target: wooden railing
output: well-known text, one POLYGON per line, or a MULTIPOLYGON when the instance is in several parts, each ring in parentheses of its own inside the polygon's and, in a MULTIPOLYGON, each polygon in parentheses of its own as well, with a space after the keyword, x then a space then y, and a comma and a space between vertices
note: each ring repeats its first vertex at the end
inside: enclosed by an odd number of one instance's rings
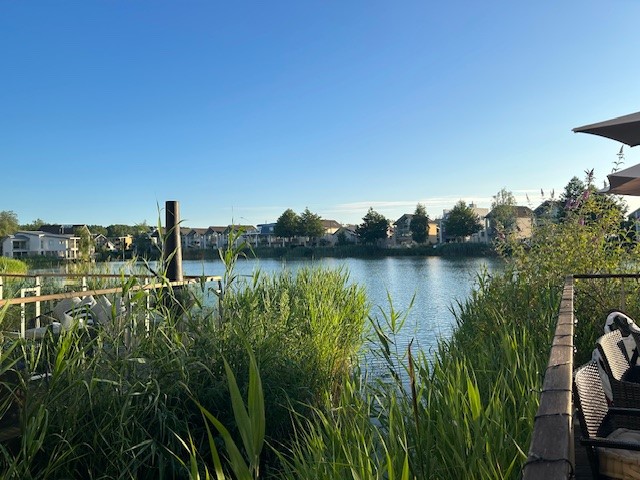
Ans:
MULTIPOLYGON (((124 293, 125 287, 114 287, 99 289, 88 289, 87 278, 110 279, 121 279, 122 275, 110 274, 84 275, 80 274, 60 274, 49 273, 38 275, 6 274, 0 275, 0 309, 6 305, 21 305, 21 326, 20 335, 24 337, 26 330, 26 321, 25 305, 35 303, 35 326, 40 328, 40 311, 42 302, 57 301, 70 298, 124 293), (81 291, 62 292, 53 294, 40 295, 41 286, 40 279, 45 277, 58 278, 81 278, 81 291), (34 280, 34 287, 21 288, 19 297, 8 299, 3 299, 3 277, 18 278, 29 278, 34 280), (26 294, 36 294, 27 298, 26 294)), ((185 276, 184 280, 171 282, 162 281, 156 276, 132 275, 141 279, 145 283, 127 288, 126 291, 133 293, 139 291, 150 291, 168 287, 172 288, 211 282, 218 282, 218 293, 221 293, 221 276, 185 276)))

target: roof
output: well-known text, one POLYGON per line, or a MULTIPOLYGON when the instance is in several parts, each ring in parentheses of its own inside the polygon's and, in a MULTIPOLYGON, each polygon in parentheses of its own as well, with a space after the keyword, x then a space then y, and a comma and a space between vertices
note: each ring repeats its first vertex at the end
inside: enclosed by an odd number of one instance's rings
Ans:
POLYGON ((77 224, 71 225, 67 224, 63 225, 59 224, 47 224, 41 226, 39 230, 46 233, 64 235, 73 235, 76 228, 87 228, 86 224, 77 224))
POLYGON ((191 229, 190 230, 189 235, 193 234, 204 235, 208 232, 208 228, 193 228, 191 229))
POLYGON ((324 219, 320 221, 322 225, 325 229, 336 228, 340 228, 342 225, 338 222, 334 220, 324 220, 324 219))
MULTIPOLYGON (((516 213, 516 217, 519 218, 528 218, 533 216, 533 212, 529 207, 525 206, 515 206, 516 213)), ((486 215, 486 218, 493 218, 493 210, 486 215)))
POLYGON ((217 233, 222 234, 228 228, 225 226, 209 226, 207 230, 207 233, 217 233))
POLYGON ((404 214, 392 224, 396 225, 400 223, 406 219, 410 220, 412 219, 414 215, 412 214, 404 214))

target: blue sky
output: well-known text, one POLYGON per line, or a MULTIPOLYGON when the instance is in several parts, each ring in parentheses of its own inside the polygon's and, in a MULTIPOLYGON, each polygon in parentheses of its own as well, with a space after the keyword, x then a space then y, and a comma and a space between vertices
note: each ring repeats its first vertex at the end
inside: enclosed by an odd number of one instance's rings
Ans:
MULTIPOLYGON (((637 20, 640 16, 640 3, 634 0, 513 2, 503 1, 321 1, 223 2, 186 0, 89 1, 0 0, 0 172, 0 210, 14 210, 23 224, 39 218, 52 223, 131 224, 146 221, 154 225, 166 200, 179 200, 185 226, 198 226, 274 222, 287 207, 300 212, 306 207, 326 218, 358 224, 370 206, 393 220, 424 202, 432 219, 461 199, 483 206, 504 186, 524 205, 538 206, 541 192, 559 194, 570 178, 594 167, 599 185, 611 170, 621 144, 603 138, 570 132, 572 128, 640 110, 637 20)), ((625 166, 640 162, 640 149, 626 149, 625 166)), ((629 197, 632 209, 640 205, 629 197)))

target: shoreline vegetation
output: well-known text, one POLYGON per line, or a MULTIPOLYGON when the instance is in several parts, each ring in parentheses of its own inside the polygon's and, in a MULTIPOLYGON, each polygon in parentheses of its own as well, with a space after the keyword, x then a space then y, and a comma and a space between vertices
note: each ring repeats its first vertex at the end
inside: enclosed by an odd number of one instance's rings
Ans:
MULTIPOLYGON (((249 258, 308 259, 329 257, 338 258, 375 258, 413 256, 471 257, 484 256, 498 256, 493 244, 473 243, 451 243, 440 245, 422 245, 410 247, 381 247, 372 245, 319 246, 273 247, 258 247, 244 248, 241 252, 249 258)), ((182 249, 182 260, 220 260, 220 255, 218 249, 182 249)), ((98 257, 98 261, 122 260, 123 257, 103 254, 98 257)), ((156 260, 160 258, 160 252, 155 255, 146 255, 147 260, 156 260)), ((130 253, 125 259, 131 259, 130 253)))
MULTIPOLYGON (((0 446, 0 468, 3 478, 102 478, 435 479, 520 479, 531 435, 565 276, 574 273, 621 273, 637 270, 639 249, 615 210, 587 193, 559 220, 538 225, 527 244, 508 236, 496 246, 506 263, 504 270, 491 276, 479 272, 471 297, 452 306, 457 325, 450 339, 441 339, 434 353, 399 348, 394 339, 408 313, 395 310, 391 298, 387 307, 372 310, 361 287, 348 284, 348 271, 303 268, 298 274, 257 275, 246 281, 233 272, 240 249, 224 251, 224 294, 218 307, 206 307, 201 299, 204 292, 163 290, 153 304, 150 332, 133 330, 130 343, 124 342, 132 319, 94 330, 89 336, 78 327, 40 344, 4 336, 0 360, 5 413, 20 399, 22 439, 0 446), (382 372, 370 372, 356 361, 363 347, 385 365, 382 372), (35 373, 44 371, 46 381, 30 381, 35 373)), ((577 364, 588 358, 607 311, 617 306, 621 289, 627 293, 627 312, 637 318, 640 313, 640 287, 636 281, 576 282, 577 364)), ((0 321, 9 321, 2 311, 0 321)))

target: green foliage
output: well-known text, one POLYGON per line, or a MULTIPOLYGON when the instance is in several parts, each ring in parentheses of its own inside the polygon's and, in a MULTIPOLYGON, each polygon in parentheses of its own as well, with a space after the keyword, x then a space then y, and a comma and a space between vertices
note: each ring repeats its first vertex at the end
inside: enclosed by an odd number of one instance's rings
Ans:
POLYGON ((19 224, 17 214, 12 211, 0 211, 0 239, 9 235, 11 235, 17 232, 19 228, 19 224))
POLYGON ((18 259, 9 258, 0 256, 0 274, 4 273, 17 274, 26 274, 28 270, 28 265, 22 261, 18 259))
MULTIPOLYGON (((0 475, 4 478, 159 478, 177 478, 209 471, 217 473, 212 449, 233 440, 254 477, 270 458, 262 453, 262 438, 286 444, 292 431, 290 405, 301 415, 322 401, 325 392, 338 392, 345 372, 349 372, 360 343, 368 307, 363 289, 349 284, 347 274, 313 269, 271 278, 258 274, 247 284, 233 274, 234 255, 232 251, 223 304, 227 313, 223 319, 199 297, 198 290, 182 290, 181 297, 190 296, 193 306, 187 310, 170 307, 178 301, 178 292, 167 289, 151 298, 151 310, 146 310, 146 293, 133 290, 139 284, 134 277, 122 280, 132 306, 130 314, 92 332, 77 328, 37 343, 1 336, 2 352, 12 352, 11 362, 2 360, 0 366, 25 365, 18 372, 21 384, 11 386, 25 392, 23 443, 19 452, 0 449, 0 475), (44 383, 27 381, 33 374, 50 373, 44 383), (219 421, 217 426, 205 411, 219 421), (258 364, 263 376, 256 375, 258 364)), ((232 472, 240 457, 219 456, 223 472, 232 472)))
POLYGON ((367 213, 363 218, 363 222, 355 229, 363 244, 374 244, 381 240, 386 239, 388 235, 389 221, 381 214, 375 211, 370 207, 367 213))
POLYGON ((448 214, 444 223, 446 235, 459 239, 469 236, 481 230, 482 226, 478 216, 471 207, 467 206, 463 200, 459 200, 448 214))
POLYGON ((517 217, 516 209, 517 203, 513 193, 503 188, 493 197, 490 215, 491 221, 494 231, 501 232, 510 232, 514 231, 516 227, 517 217))
POLYGON ((43 220, 39 218, 30 223, 22 225, 20 225, 20 230, 31 231, 35 231, 40 230, 40 228, 44 225, 48 223, 43 220))
POLYGON ((290 239, 299 234, 300 230, 300 217, 291 209, 286 209, 277 220, 274 230, 276 236, 290 239))
POLYGON ((418 243, 422 244, 426 242, 428 238, 428 225, 429 219, 425 208, 423 204, 418 203, 415 211, 411 219, 410 228, 413 240, 418 243))
POLYGON ((320 216, 312 212, 307 208, 305 208, 304 212, 300 215, 299 220, 299 231, 301 235, 310 237, 311 238, 316 238, 322 236, 324 233, 324 228, 322 224, 322 220, 320 216))
POLYGON ((86 262, 90 260, 92 251, 95 247, 94 243, 93 238, 89 230, 85 225, 81 227, 76 227, 74 230, 74 234, 80 238, 79 244, 79 248, 80 260, 86 262))

